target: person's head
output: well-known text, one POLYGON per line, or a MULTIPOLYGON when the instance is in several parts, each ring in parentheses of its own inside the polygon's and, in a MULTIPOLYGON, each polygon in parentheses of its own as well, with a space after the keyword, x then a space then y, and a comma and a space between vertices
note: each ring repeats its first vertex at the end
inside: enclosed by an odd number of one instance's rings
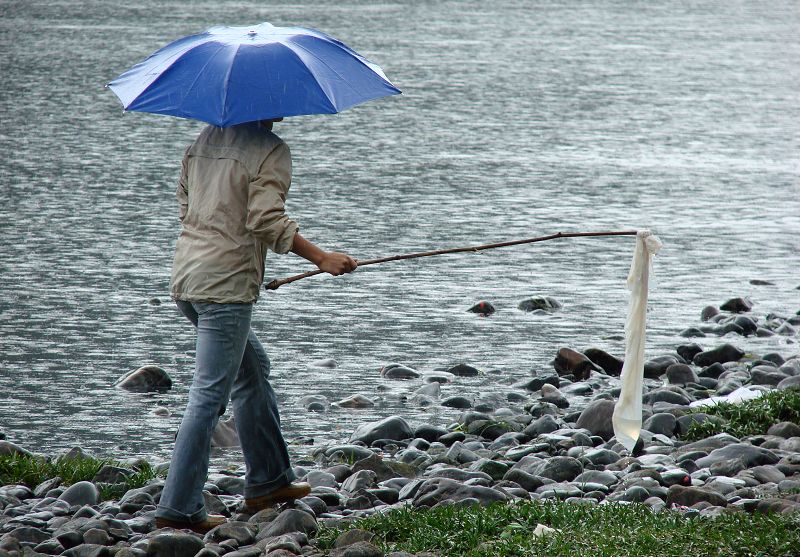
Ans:
POLYGON ((279 118, 274 118, 270 119, 260 120, 259 123, 261 126, 269 130, 271 130, 275 122, 279 122, 283 120, 283 117, 277 117, 279 118))

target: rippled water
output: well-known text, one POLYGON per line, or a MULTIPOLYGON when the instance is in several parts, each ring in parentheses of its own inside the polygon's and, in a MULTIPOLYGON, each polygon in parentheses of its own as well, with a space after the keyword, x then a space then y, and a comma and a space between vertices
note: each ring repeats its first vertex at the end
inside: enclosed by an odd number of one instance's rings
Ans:
MULTIPOLYGON (((37 1, 0 2, 0 44, 3 85, 0 89, 0 274, 0 430, 25 446, 48 452, 78 444, 112 457, 133 454, 167 456, 191 380, 194 332, 169 301, 168 279, 178 224, 173 193, 182 150, 202 128, 197 122, 135 113, 125 115, 103 84, 171 39, 216 25, 267 21, 316 27, 337 36, 380 65, 405 94, 356 108, 341 115, 292 118, 275 129, 293 147, 295 174, 289 209, 310 239, 361 258, 534 236, 559 231, 652 228, 666 244, 655 263, 647 348, 650 357, 672 350, 681 329, 696 322, 701 306, 739 295, 751 295, 759 312, 800 310, 800 185, 800 96, 800 13, 795 2, 412 2, 199 2, 37 1), (152 361, 168 370, 176 384, 167 394, 134 395, 111 388, 120 374, 152 361), (750 286, 752 278, 771 280, 775 286, 750 286), (171 409, 169 418, 154 414, 159 405, 171 409)), ((399 412, 418 422, 449 423, 455 410, 414 408, 400 398, 419 383, 384 382, 377 370, 395 360, 425 371, 463 361, 493 373, 444 387, 443 394, 504 395, 509 384, 547 366, 559 346, 598 346, 620 355, 627 294, 624 283, 635 240, 628 238, 558 240, 530 246, 380 265, 344 278, 311 278, 262 296, 253 322, 270 353, 288 439, 310 436, 318 443, 345 438, 359 422, 399 412), (358 391, 379 401, 375 409, 309 414, 297 403, 301 396, 316 392, 337 400, 358 391), (533 294, 551 295, 565 303, 562 312, 544 317, 518 312, 516 303, 533 294), (492 301, 499 311, 488 319, 464 311, 480 298, 492 301), (335 358, 339 367, 330 371, 309 366, 317 358, 335 358)), ((754 352, 798 353, 792 338, 739 340, 754 352)), ((267 275, 278 277, 308 269, 300 258, 271 256, 267 275)))

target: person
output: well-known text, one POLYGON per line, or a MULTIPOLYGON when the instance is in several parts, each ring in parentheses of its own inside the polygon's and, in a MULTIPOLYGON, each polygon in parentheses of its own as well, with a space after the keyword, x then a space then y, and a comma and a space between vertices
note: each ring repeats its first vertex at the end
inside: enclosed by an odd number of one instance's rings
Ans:
POLYGON ((354 271, 358 263, 347 254, 323 250, 300 235, 298 225, 285 214, 285 203, 291 180, 291 156, 288 147, 271 129, 276 119, 225 127, 207 126, 184 154, 177 192, 181 230, 176 245, 170 287, 179 309, 197 328, 195 370, 184 414, 177 434, 167 478, 156 510, 156 527, 188 528, 202 534, 225 521, 225 517, 207 514, 202 491, 207 477, 211 434, 230 400, 246 467, 244 494, 246 508, 251 512, 308 495, 311 486, 296 481, 282 434, 275 394, 269 382, 270 363, 266 352, 250 327, 253 306, 259 297, 267 249, 279 254, 292 252, 314 263, 322 271, 337 275, 354 271))

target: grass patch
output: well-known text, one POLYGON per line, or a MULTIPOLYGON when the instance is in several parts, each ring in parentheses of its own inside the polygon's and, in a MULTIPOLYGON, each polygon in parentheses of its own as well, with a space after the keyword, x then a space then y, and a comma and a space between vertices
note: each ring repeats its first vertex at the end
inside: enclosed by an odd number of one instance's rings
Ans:
POLYGON ((106 465, 125 467, 134 473, 123 482, 116 484, 98 484, 101 500, 118 499, 128 490, 144 486, 151 480, 159 476, 150 464, 144 461, 137 463, 136 467, 124 466, 119 462, 108 459, 84 458, 63 458, 51 459, 42 457, 22 455, 0 455, 0 486, 20 484, 32 488, 49 479, 59 477, 63 480, 60 484, 68 486, 81 481, 92 481, 96 474, 106 465))
POLYGON ((800 516, 733 513, 713 518, 700 517, 688 518, 676 512, 666 511, 655 514, 643 505, 605 505, 595 506, 571 504, 555 501, 530 501, 513 504, 496 504, 486 507, 447 507, 424 510, 405 508, 355 521, 341 529, 321 528, 316 541, 323 550, 329 550, 338 535, 349 528, 360 528, 376 533, 373 541, 385 551, 432 552, 443 557, 587 557, 616 557, 622 555, 630 557, 711 557, 726 556, 749 557, 775 557, 795 555, 800 543, 800 516), (538 523, 560 530, 546 537, 535 537, 531 534, 538 523))
POLYGON ((723 422, 709 421, 698 423, 693 423, 682 437, 687 440, 697 440, 724 432, 739 438, 748 436, 765 434, 771 425, 781 422, 788 421, 796 423, 800 422, 800 389, 789 389, 781 391, 770 391, 758 398, 737 404, 724 403, 692 409, 692 413, 703 413, 721 418, 723 422))

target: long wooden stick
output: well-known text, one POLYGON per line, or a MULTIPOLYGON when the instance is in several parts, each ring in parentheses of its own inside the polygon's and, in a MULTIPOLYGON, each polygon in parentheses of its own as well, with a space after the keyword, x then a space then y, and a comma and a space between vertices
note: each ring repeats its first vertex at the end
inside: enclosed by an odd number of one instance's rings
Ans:
MULTIPOLYGON (((560 232, 546 236, 473 246, 451 248, 422 252, 411 253, 366 260, 358 260, 358 266, 360 267, 394 261, 448 254, 466 252, 474 252, 503 247, 540 242, 561 238, 585 237, 620 236, 629 236, 638 234, 636 230, 621 231, 581 232, 560 232)), ((323 273, 320 269, 281 279, 276 279, 265 285, 265 289, 274 290, 285 284, 323 273)))

